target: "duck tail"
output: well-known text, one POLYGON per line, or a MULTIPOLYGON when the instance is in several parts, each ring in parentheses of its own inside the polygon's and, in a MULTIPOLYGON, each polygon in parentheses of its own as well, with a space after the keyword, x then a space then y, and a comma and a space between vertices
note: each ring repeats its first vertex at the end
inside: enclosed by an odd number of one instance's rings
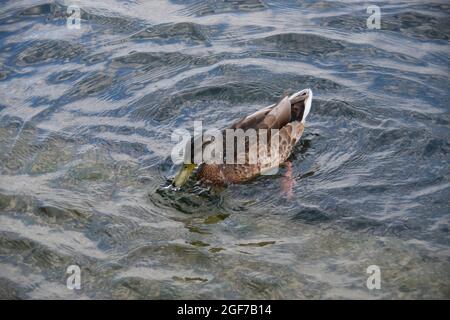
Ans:
POLYGON ((299 121, 305 124, 305 120, 310 111, 311 107, 312 100, 313 94, 311 89, 304 89, 294 94, 289 97, 291 104, 291 121, 299 121))

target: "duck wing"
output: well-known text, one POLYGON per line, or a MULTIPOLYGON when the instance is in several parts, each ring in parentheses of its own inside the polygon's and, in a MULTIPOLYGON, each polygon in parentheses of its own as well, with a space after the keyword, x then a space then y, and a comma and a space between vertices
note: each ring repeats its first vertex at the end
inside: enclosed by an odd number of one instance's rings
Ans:
POLYGON ((241 129, 246 130, 251 128, 256 129, 279 129, 281 128, 291 121, 291 103, 289 97, 285 97, 277 104, 275 104, 260 110, 240 120, 232 125, 230 129, 241 129))

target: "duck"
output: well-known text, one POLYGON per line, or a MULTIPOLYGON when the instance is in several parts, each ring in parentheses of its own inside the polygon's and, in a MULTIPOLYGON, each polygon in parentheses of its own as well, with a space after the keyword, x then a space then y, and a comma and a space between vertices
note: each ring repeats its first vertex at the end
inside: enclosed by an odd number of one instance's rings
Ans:
MULTIPOLYGON (((300 139, 304 131, 306 119, 311 109, 313 94, 311 89, 304 89, 289 96, 287 95, 278 102, 268 106, 240 119, 221 131, 224 148, 226 144, 227 132, 234 132, 256 132, 256 141, 245 137, 245 147, 239 149, 234 138, 232 143, 236 148, 227 154, 228 149, 220 155, 224 161, 204 161, 195 164, 194 156, 184 163, 172 182, 173 187, 179 188, 187 182, 192 176, 203 185, 224 186, 231 184, 238 184, 247 182, 261 175, 270 174, 274 172, 288 160, 296 144, 300 139), (235 159, 243 160, 239 162, 235 159), (235 161, 227 161, 231 159, 235 161)), ((200 151, 204 151, 215 139, 210 137, 206 139, 202 139, 200 151)), ((194 155, 194 137, 186 147, 190 147, 194 155)))

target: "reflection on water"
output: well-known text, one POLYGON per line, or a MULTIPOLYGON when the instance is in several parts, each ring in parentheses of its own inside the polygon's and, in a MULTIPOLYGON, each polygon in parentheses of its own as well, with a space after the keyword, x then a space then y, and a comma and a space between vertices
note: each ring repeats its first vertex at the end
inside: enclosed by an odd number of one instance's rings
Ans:
POLYGON ((78 1, 81 9, 81 29, 66 28, 66 9, 70 2, 7 1, 0 10, 0 298, 319 298, 450 298, 449 172, 449 5, 439 0, 427 5, 413 1, 388 1, 381 4, 381 30, 366 30, 366 2, 240 0, 236 1, 104 1, 100 2, 78 1), (222 128, 235 120, 273 102, 282 96, 309 87, 314 91, 315 98, 302 141, 296 146, 289 165, 275 176, 261 177, 250 183, 219 190, 208 190, 192 184, 180 191, 164 188, 175 169, 168 157, 172 148, 171 133, 176 127, 192 130, 193 120, 202 120, 206 127, 222 128), (73 292, 66 288, 66 268, 75 263, 82 269, 82 290, 73 292), (368 265, 379 265, 382 276, 382 290, 369 291, 366 286, 368 265))

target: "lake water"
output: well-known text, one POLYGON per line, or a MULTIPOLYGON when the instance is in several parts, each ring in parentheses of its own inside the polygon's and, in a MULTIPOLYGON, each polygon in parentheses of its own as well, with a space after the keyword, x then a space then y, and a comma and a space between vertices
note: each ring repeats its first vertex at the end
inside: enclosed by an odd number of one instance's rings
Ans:
POLYGON ((367 28, 367 2, 238 0, 102 1, 1 1, 0 14, 0 298, 151 299, 206 298, 365 299, 450 298, 450 169, 449 65, 450 7, 447 1, 376 1, 381 11, 380 29, 367 28), (283 167, 278 174, 220 190, 207 190, 191 184, 180 191, 165 188, 176 169, 169 158, 173 145, 171 134, 175 128, 193 129, 193 120, 202 120, 205 127, 222 129, 237 119, 303 88, 311 88, 315 95, 304 133, 290 160, 291 168, 283 167), (81 270, 81 290, 68 290, 66 267, 77 264, 81 270), (380 267, 381 289, 369 290, 366 285, 369 265, 380 267), (76 4, 81 13, 80 28, 67 27, 67 7, 76 4))

